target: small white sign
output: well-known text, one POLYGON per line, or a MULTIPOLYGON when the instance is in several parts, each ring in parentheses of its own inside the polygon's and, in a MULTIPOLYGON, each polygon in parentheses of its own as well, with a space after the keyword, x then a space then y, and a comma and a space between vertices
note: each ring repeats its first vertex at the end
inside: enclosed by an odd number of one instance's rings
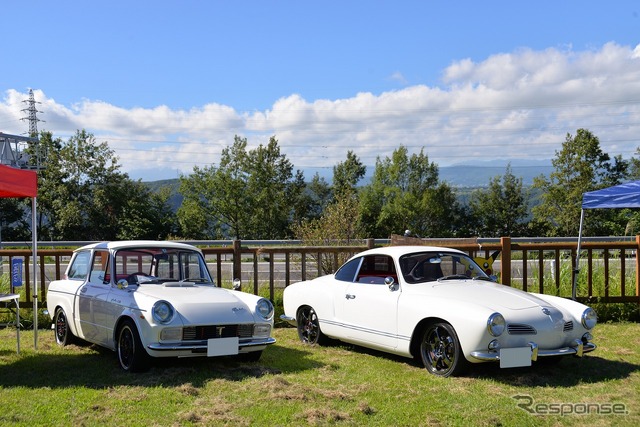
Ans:
POLYGON ((219 338, 209 339, 208 342, 207 356, 209 357, 230 355, 234 355, 238 354, 239 350, 239 341, 238 337, 232 337, 228 338, 219 338))
POLYGON ((505 368, 520 367, 531 366, 532 364, 531 358, 532 352, 530 347, 521 347, 519 348, 505 348, 500 350, 500 367, 505 368))

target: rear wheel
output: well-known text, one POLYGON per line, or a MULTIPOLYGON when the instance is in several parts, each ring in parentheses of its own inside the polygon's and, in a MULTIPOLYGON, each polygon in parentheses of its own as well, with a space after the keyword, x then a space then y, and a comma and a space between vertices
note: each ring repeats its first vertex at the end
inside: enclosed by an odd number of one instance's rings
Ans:
POLYGON ((68 320, 66 314, 62 308, 58 308, 55 312, 54 319, 55 331, 55 335, 56 343, 61 346, 65 346, 74 342, 75 337, 70 330, 68 320))
POLYGON ((421 339, 420 348, 420 354, 425 368, 432 374, 444 377, 461 374, 467 369, 468 363, 464 356, 456 333, 454 329, 450 324, 443 322, 429 324, 424 331, 421 339))
POLYGON ((327 338, 322 332, 320 328, 318 316, 313 308, 308 306, 305 306, 298 311, 296 322, 297 326, 298 336, 303 343, 312 345, 319 344, 324 344, 327 342, 327 338))
POLYGON ((143 346, 136 327, 133 321, 129 320, 125 320, 120 327, 118 331, 116 349, 119 362, 123 370, 130 372, 140 372, 148 369, 149 356, 143 346))

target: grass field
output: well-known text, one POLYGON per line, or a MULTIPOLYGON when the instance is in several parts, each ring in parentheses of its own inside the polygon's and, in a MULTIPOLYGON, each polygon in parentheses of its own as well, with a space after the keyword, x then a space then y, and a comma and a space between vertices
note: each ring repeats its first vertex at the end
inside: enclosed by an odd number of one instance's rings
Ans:
POLYGON ((51 331, 40 331, 36 351, 32 331, 21 332, 21 354, 16 354, 15 329, 0 329, 0 425, 33 426, 90 426, 94 425, 131 426, 195 426, 224 425, 257 426, 342 425, 446 426, 451 425, 505 426, 607 425, 634 426, 640 425, 640 323, 613 323, 597 325, 593 336, 599 348, 582 359, 570 358, 554 365, 502 371, 494 365, 479 365, 466 377, 442 379, 431 376, 414 361, 343 344, 335 344, 325 347, 307 347, 298 342, 295 328, 275 329, 276 344, 266 350, 260 362, 241 364, 230 358, 164 360, 155 363, 148 373, 126 374, 120 370, 113 352, 88 345, 57 348, 51 331))

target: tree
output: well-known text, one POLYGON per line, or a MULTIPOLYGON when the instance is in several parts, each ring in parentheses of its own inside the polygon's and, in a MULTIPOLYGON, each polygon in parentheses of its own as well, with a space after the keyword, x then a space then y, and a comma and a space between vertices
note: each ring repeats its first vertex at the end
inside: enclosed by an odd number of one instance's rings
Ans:
POLYGON ((316 172, 310 182, 306 186, 306 197, 308 197, 307 210, 306 218, 311 219, 315 219, 320 218, 332 199, 332 195, 331 186, 327 183, 325 179, 316 172))
MULTIPOLYGON (((30 224, 26 217, 27 213, 31 211, 26 209, 27 205, 24 200, 16 198, 0 198, 0 242, 5 241, 29 241, 31 238, 30 224)), ((30 207, 30 199, 29 204, 30 207)))
POLYGON ((289 228, 292 212, 292 203, 300 194, 300 180, 293 182, 293 164, 280 152, 280 148, 275 137, 271 137, 266 147, 260 144, 256 149, 249 151, 247 158, 247 186, 251 199, 251 205, 249 220, 249 235, 259 239, 275 239, 285 237, 289 232, 289 228))
POLYGON ((78 132, 65 143, 48 132, 41 132, 40 144, 46 154, 43 162, 44 168, 38 173, 39 188, 38 207, 41 215, 39 223, 39 236, 44 239, 61 240, 112 240, 120 238, 164 238, 171 232, 172 219, 169 209, 158 196, 154 195, 140 182, 133 182, 126 174, 119 171, 120 166, 113 152, 106 142, 98 143, 92 134, 83 130, 78 132))
POLYGON ((249 197, 246 180, 245 166, 247 154, 246 149, 248 140, 235 136, 233 145, 222 150, 220 163, 219 167, 209 166, 202 168, 196 166, 190 176, 181 176, 180 181, 180 192, 184 195, 183 203, 177 213, 181 228, 182 235, 187 238, 205 238, 226 237, 230 236, 240 238, 248 226, 248 213, 245 208, 249 203, 249 197))
MULTIPOLYGON (((314 246, 349 245, 355 240, 364 239, 363 231, 357 220, 359 208, 359 203, 355 195, 346 192, 338 195, 334 201, 330 203, 319 218, 307 220, 293 227, 294 235, 299 239, 303 241, 305 245, 314 246)), ((336 260, 328 254, 322 257, 320 264, 324 274, 328 274, 334 271, 335 264, 340 265, 351 255, 344 253, 336 260)))
POLYGON ((123 185, 123 192, 127 197, 121 211, 116 232, 116 238, 120 240, 146 239, 155 240, 161 240, 175 234, 177 230, 175 223, 176 218, 169 204, 171 193, 169 187, 161 187, 158 192, 152 192, 142 183, 138 181, 124 180, 123 185))
POLYGON ((525 220, 528 214, 527 195, 523 188, 523 180, 513 175, 510 163, 503 176, 497 176, 491 179, 487 190, 476 190, 472 193, 470 203, 471 213, 477 226, 477 232, 481 237, 522 236, 526 228, 525 220))
POLYGON ((366 168, 355 154, 350 149, 347 154, 347 159, 343 162, 339 163, 333 167, 333 192, 335 197, 347 193, 356 193, 356 185, 364 176, 366 172, 366 168))
POLYGON ((439 182, 439 171, 437 165, 430 163, 428 157, 422 152, 409 156, 406 147, 401 146, 393 152, 391 158, 377 159, 371 183, 363 188, 360 194, 361 207, 360 212, 360 219, 368 235, 381 236, 388 236, 393 233, 402 233, 407 229, 420 236, 430 236, 447 237, 456 235, 462 211, 450 186, 439 182))
POLYGON ((194 173, 188 177, 181 177, 181 191, 184 196, 183 206, 178 213, 180 223, 185 224, 188 218, 194 218, 201 227, 192 227, 188 232, 187 237, 206 234, 210 238, 214 232, 222 237, 265 239, 284 238, 288 233, 292 218, 301 216, 294 210, 301 207, 298 201, 302 193, 300 171, 293 180, 292 165, 280 151, 277 141, 273 136, 266 146, 261 145, 254 149, 247 151, 247 139, 236 136, 233 145, 223 149, 219 167, 194 168, 194 173))
MULTIPOLYGON (((586 129, 578 129, 575 136, 568 134, 560 150, 552 161, 554 169, 548 180, 543 175, 534 179, 534 188, 541 190, 541 203, 533 208, 534 226, 547 230, 547 235, 558 236, 574 236, 578 234, 582 197, 584 192, 596 190, 620 183, 625 176, 627 167, 625 162, 619 157, 614 158, 613 164, 608 154, 602 151, 598 138, 586 129)), ((611 231, 611 218, 618 213, 604 210, 590 213, 592 220, 585 224, 585 231, 594 234, 607 233, 611 231)))

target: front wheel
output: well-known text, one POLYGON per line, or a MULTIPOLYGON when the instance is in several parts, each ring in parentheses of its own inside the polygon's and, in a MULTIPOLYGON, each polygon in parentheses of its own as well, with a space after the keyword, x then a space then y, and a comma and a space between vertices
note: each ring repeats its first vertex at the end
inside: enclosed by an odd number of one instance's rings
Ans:
POLYGON ((139 372, 148 369, 148 355, 142 344, 140 337, 134 322, 130 320, 125 320, 118 330, 116 350, 119 362, 123 370, 130 372, 139 372))
POLYGON ((426 369, 431 373, 438 376, 446 377, 463 373, 469 365, 464 356, 456 333, 453 327, 447 323, 442 322, 428 325, 424 331, 421 339, 420 350, 422 361, 426 369))
POLYGON ((313 308, 308 306, 305 306, 299 310, 296 321, 298 334, 299 338, 303 343, 312 345, 317 344, 324 344, 327 340, 326 336, 321 331, 317 314, 313 308))

